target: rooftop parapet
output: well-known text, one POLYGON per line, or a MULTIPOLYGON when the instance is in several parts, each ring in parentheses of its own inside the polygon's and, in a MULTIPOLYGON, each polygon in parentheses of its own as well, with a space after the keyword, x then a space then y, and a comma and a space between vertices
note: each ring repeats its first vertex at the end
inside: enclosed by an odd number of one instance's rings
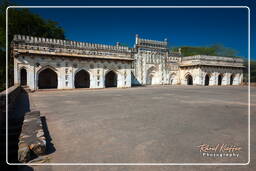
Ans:
POLYGON ((194 59, 199 60, 197 59, 202 60, 207 60, 222 61, 236 62, 240 62, 242 63, 245 61, 241 58, 237 57, 230 57, 220 56, 216 56, 200 55, 195 55, 193 56, 188 56, 181 58, 184 60, 182 61, 187 60, 192 60, 194 59))
POLYGON ((164 39, 164 41, 160 41, 147 39, 139 38, 138 33, 136 36, 135 46, 137 47, 148 48, 162 49, 166 49, 168 48, 168 44, 167 39, 164 39))
POLYGON ((194 56, 190 56, 182 57, 182 61, 181 66, 198 65, 205 65, 222 66, 227 66, 240 67, 244 67, 244 61, 242 58, 234 57, 230 57, 216 56, 200 55, 196 55, 194 56))
POLYGON ((128 47, 119 45, 119 44, 114 46, 112 45, 96 44, 94 43, 80 42, 68 40, 64 40, 49 38, 40 37, 36 37, 24 35, 14 35, 13 42, 14 43, 23 43, 33 45, 40 45, 55 47, 53 46, 58 46, 77 49, 91 49, 98 50, 96 49, 108 51, 125 52, 129 52, 131 51, 128 47))

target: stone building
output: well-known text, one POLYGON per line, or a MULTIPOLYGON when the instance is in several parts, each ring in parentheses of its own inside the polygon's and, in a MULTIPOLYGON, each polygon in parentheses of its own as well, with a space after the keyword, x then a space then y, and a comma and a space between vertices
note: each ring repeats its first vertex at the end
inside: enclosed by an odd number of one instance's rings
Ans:
POLYGON ((243 76, 243 59, 232 57, 208 56, 202 55, 182 57, 180 48, 178 52, 170 52, 167 40, 161 41, 143 39, 136 35, 135 46, 131 48, 119 44, 113 45, 108 45, 45 38, 20 35, 15 35, 11 45, 12 55, 14 59, 14 83, 28 86, 32 90, 54 88, 60 89, 83 88, 95 88, 116 87, 121 88, 130 87, 133 85, 170 84, 195 85, 237 85, 241 84, 243 76))

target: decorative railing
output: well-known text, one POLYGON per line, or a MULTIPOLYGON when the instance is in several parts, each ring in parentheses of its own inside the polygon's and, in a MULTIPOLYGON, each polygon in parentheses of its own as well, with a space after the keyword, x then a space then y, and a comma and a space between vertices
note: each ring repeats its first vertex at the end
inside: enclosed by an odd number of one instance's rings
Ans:
POLYGON ((163 49, 167 49, 168 47, 168 43, 166 38, 164 41, 160 41, 147 39, 139 38, 138 34, 137 36, 136 34, 136 46, 139 47, 146 47, 150 48, 163 49))
POLYGON ((243 67, 244 60, 242 58, 232 57, 213 56, 201 55, 194 55, 196 56, 191 56, 183 57, 182 60, 181 65, 206 65, 223 66, 230 66, 239 67, 243 67))
POLYGON ((216 56, 200 55, 197 55, 193 56, 187 56, 182 58, 183 61, 190 60, 204 60, 219 61, 234 62, 239 62, 243 63, 245 61, 241 58, 237 57, 232 57, 216 56))
POLYGON ((14 35, 13 43, 32 45, 35 45, 46 46, 53 49, 54 47, 58 47, 76 49, 95 50, 113 51, 118 52, 131 52, 131 51, 128 47, 119 45, 114 45, 116 46, 111 45, 97 44, 94 43, 80 42, 68 40, 53 39, 51 38, 37 37, 22 35, 14 35))

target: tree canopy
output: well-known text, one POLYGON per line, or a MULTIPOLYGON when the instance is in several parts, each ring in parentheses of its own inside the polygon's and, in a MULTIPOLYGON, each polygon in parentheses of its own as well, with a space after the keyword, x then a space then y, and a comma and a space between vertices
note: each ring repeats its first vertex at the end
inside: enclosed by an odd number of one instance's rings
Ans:
MULTIPOLYGON (((256 61, 252 60, 250 62, 250 73, 251 71, 250 77, 250 81, 252 82, 256 82, 256 61)), ((244 81, 247 82, 248 82, 248 60, 245 60, 244 65, 245 65, 244 74, 244 81)))
POLYGON ((222 45, 216 44, 216 45, 200 47, 194 46, 186 46, 176 47, 172 48, 173 51, 177 51, 179 47, 180 48, 183 56, 202 55, 221 56, 235 57, 237 55, 237 51, 231 48, 225 47, 222 45))
MULTIPOLYGON (((41 37, 61 39, 65 39, 64 29, 55 21, 45 19, 38 15, 33 13, 28 9, 16 9, 12 8, 8 10, 8 34, 9 46, 11 41, 13 38, 14 34, 28 35, 41 37)), ((7 0, 4 0, 0 6, 0 91, 5 89, 5 73, 6 67, 5 63, 6 59, 5 55, 6 37, 6 8, 11 5, 7 0)), ((8 68, 9 86, 13 85, 13 59, 8 54, 8 68)), ((10 54, 10 52, 7 53, 10 54)))

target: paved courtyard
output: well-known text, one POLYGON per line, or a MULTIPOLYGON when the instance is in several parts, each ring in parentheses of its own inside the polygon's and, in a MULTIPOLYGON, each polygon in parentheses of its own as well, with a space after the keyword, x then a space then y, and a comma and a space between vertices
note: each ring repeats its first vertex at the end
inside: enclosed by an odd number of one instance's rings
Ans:
MULTIPOLYGON (((139 87, 124 89, 112 89, 90 90, 86 89, 59 91, 40 91, 30 94, 31 106, 41 111, 42 116, 45 116, 51 141, 51 152, 49 152, 49 162, 58 163, 140 163, 185 163, 238 162, 246 163, 248 154, 248 100, 247 87, 220 87, 174 86, 153 86, 151 87, 139 87), (221 144, 238 145, 243 148, 238 157, 206 157, 201 155, 197 146, 201 144, 208 144, 212 145, 221 144)), ((255 90, 251 97, 255 99, 255 90)))

